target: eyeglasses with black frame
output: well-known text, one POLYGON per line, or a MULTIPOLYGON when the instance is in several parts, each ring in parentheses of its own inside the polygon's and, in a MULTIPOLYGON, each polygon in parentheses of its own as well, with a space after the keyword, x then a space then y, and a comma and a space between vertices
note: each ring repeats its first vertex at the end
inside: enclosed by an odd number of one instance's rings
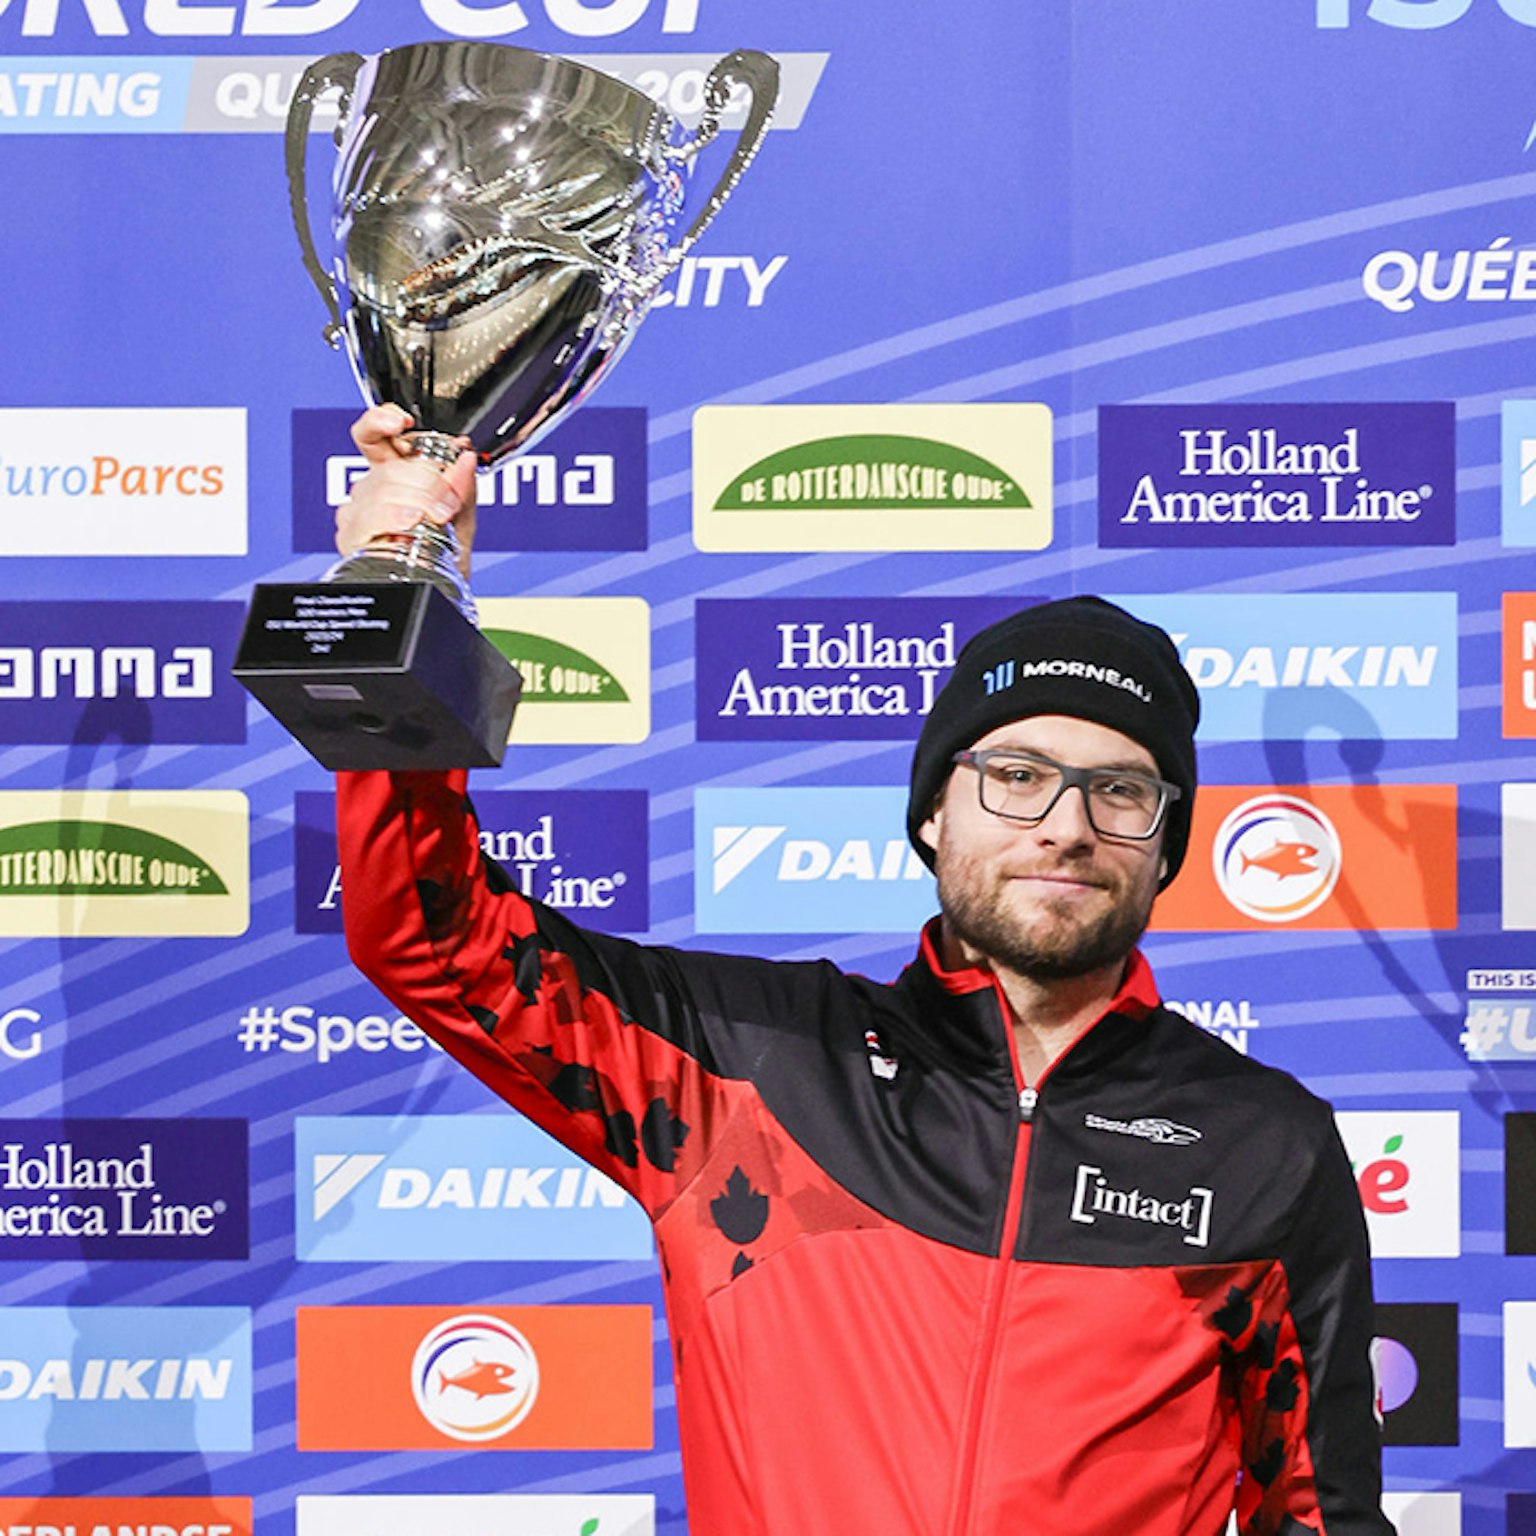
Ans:
POLYGON ((1100 836, 1129 841, 1145 841, 1154 837, 1162 826, 1169 805, 1182 796, 1180 787, 1149 774, 1109 767, 1087 768, 1070 766, 1038 754, 1008 748, 958 751, 951 761, 976 769, 981 808, 1003 819, 1038 825, 1068 789, 1080 789, 1090 824, 1100 836))

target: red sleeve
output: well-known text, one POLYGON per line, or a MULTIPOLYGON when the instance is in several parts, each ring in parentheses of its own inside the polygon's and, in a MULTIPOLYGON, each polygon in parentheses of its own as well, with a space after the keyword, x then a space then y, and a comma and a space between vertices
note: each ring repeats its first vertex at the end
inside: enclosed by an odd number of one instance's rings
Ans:
POLYGON ((701 1164, 718 1122, 731 1113, 745 1085, 725 1083, 715 1066, 674 953, 586 932, 510 889, 504 875, 482 859, 464 773, 339 774, 337 808, 345 924, 350 954, 363 973, 421 1028, 502 1097, 625 1187, 655 1216, 701 1164))

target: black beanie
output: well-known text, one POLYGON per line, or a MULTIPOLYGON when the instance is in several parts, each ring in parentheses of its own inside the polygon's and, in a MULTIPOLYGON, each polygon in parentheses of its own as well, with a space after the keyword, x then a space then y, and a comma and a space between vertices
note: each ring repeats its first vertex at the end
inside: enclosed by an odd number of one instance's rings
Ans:
POLYGON ((1198 693, 1166 632, 1099 598, 1079 596, 1030 607, 979 632, 964 647, 924 723, 913 758, 907 824, 910 841, 931 868, 935 855, 918 835, 952 769, 952 756, 1003 724, 1048 713, 1087 720, 1120 732, 1149 750, 1161 775, 1183 791, 1168 809, 1163 848, 1168 868, 1161 885, 1170 883, 1185 858, 1197 778, 1194 736, 1200 713, 1198 693))

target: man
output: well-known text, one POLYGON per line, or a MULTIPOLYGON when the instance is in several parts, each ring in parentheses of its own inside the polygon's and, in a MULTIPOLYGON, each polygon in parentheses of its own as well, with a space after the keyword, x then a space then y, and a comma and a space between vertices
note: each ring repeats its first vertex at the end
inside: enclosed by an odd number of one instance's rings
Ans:
MULTIPOLYGON (((1195 784, 1196 693, 1165 633, 1093 598, 1029 608, 972 639, 925 722, 913 762, 908 834, 937 874, 941 911, 895 985, 876 984, 832 967, 654 948, 587 932, 521 896, 480 855, 462 773, 343 774, 338 791, 344 904, 353 958, 380 988, 501 1096, 623 1184, 653 1216, 665 1284, 693 1536, 1221 1536, 1234 1509, 1247 1536, 1384 1536, 1368 1351, 1372 1320, 1364 1219, 1328 1107, 1284 1074, 1250 1061, 1163 1008, 1137 946, 1156 895, 1184 860, 1195 784)), ((403 414, 381 407, 359 423, 357 439, 376 466, 340 518, 342 548, 417 514, 448 520, 473 491, 464 459, 451 490, 399 456, 403 414)))

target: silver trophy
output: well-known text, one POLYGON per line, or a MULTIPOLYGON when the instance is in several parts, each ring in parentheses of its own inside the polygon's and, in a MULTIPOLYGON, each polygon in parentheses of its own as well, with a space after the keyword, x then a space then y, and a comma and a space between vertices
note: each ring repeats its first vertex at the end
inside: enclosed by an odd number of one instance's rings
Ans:
MULTIPOLYGON (((764 53, 739 51, 719 60, 705 83, 703 120, 692 134, 636 87, 573 61, 492 43, 436 42, 376 54, 334 53, 307 68, 288 111, 286 153, 293 218, 306 268, 330 311, 327 340, 344 346, 365 399, 398 403, 414 417, 416 451, 446 466, 467 437, 483 466, 528 446, 591 390, 621 354, 662 284, 696 242, 746 170, 766 132, 778 91, 778 65, 764 53), (315 98, 336 87, 341 91, 331 223, 333 265, 322 263, 310 226, 306 156, 315 98), (745 125, 713 189, 682 233, 692 161, 716 135, 735 87, 751 92, 745 125)), ((424 522, 408 532, 382 535, 334 567, 320 585, 258 585, 234 673, 328 767, 447 767, 500 763, 519 685, 516 672, 474 626, 474 601, 459 570, 454 530, 424 522)))

